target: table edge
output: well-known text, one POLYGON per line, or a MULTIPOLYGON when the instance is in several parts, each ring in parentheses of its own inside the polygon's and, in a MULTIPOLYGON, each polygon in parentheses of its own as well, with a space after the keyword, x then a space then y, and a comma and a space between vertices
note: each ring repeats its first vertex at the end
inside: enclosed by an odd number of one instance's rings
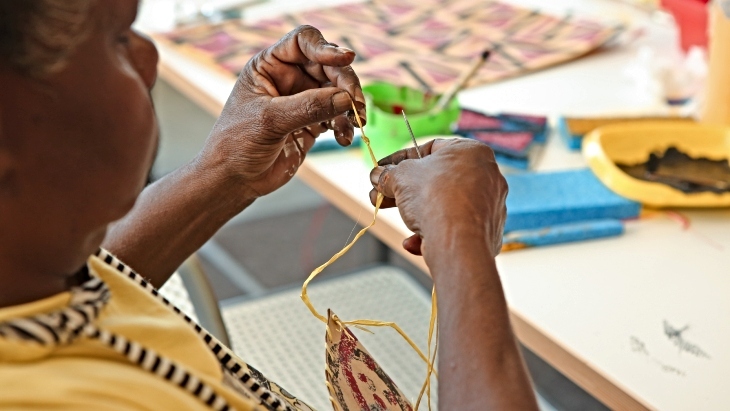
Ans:
MULTIPOLYGON (((549 337, 547 333, 525 318, 514 307, 509 307, 510 317, 514 332, 520 342, 583 389, 588 392, 611 409, 632 410, 648 410, 653 408, 625 387, 591 367, 588 362, 583 360, 573 352, 549 337)), ((332 188, 325 178, 305 161, 298 171, 297 176, 339 209, 356 221, 360 215, 369 215, 372 209, 332 188)), ((398 230, 385 223, 377 224, 369 230, 377 237, 400 255, 420 269, 424 274, 430 276, 429 271, 422 257, 413 256, 403 249, 399 239, 402 235, 398 230)))
MULTIPOLYGON (((589 364, 552 339, 513 308, 509 307, 511 321, 515 334, 520 342, 576 384, 610 408, 626 410, 648 410, 653 408, 616 382, 592 368, 589 364)), ((310 166, 306 160, 297 173, 298 177, 339 209, 356 221, 363 212, 367 215, 373 210, 362 207, 356 200, 333 189, 326 179, 310 166)), ((194 85, 183 75, 163 59, 159 65, 159 77, 210 114, 218 118, 224 105, 201 88, 194 85)), ((376 224, 370 230, 374 235, 427 275, 431 276, 423 258, 411 255, 402 249, 402 245, 398 239, 402 235, 394 228, 384 223, 376 224)))

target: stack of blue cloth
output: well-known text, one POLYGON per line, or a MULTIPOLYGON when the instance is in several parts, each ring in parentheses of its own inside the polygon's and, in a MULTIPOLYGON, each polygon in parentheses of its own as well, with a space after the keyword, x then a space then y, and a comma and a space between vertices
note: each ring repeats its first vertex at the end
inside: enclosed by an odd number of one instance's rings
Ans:
POLYGON ((505 175, 510 189, 507 199, 507 216, 504 241, 506 248, 520 248, 575 241, 579 241, 622 234, 624 229, 622 220, 637 218, 641 210, 640 204, 617 195, 604 186, 588 168, 569 171, 542 173, 526 173, 505 175))

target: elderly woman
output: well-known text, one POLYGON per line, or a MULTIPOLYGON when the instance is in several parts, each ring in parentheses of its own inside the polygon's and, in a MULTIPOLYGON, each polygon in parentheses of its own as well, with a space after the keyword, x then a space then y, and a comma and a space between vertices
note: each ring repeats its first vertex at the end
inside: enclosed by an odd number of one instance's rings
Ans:
MULTIPOLYGON (((279 188, 293 176, 319 134, 330 127, 344 146, 352 141, 351 100, 363 115, 364 101, 358 79, 350 66, 354 52, 328 43, 316 29, 302 26, 253 58, 244 69, 202 152, 191 163, 144 189, 159 136, 150 92, 156 78, 157 53, 152 43, 132 30, 138 0, 1 0, 0 13, 0 409, 83 409, 96 410, 309 409, 306 405, 264 377, 166 304, 151 284, 159 285, 225 222, 259 198, 279 188)), ((403 243, 408 251, 425 256, 439 293, 441 329, 439 403, 441 410, 536 409, 535 400, 511 328, 494 258, 500 247, 507 187, 488 147, 468 141, 435 141, 424 146, 422 161, 410 150, 387 157, 371 174, 374 189, 386 195, 385 206, 397 206, 414 235, 403 243)))

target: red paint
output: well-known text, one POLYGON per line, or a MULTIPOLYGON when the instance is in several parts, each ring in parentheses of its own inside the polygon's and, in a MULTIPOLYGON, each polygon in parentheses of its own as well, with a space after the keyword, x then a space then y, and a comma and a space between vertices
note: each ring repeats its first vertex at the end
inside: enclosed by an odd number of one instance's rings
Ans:
POLYGON ((386 405, 384 401, 376 394, 373 394, 374 401, 376 402, 379 407, 384 410, 386 409, 386 405))
MULTIPOLYGON (((380 380, 379 368, 374 360, 359 344, 358 340, 349 329, 344 328, 340 338, 340 342, 334 345, 333 349, 338 355, 337 362, 341 377, 334 383, 343 388, 349 388, 349 396, 354 399, 360 410, 380 410, 385 411, 390 406, 403 407, 404 411, 413 411, 408 401, 399 402, 401 396, 391 380, 380 380), (376 379, 389 385, 393 385, 394 390, 384 389, 378 393, 378 386, 371 379, 368 372, 362 373, 357 372, 356 362, 360 362, 375 374, 376 379), (366 397, 360 389, 359 383, 367 384, 368 388, 366 397)), ((343 394, 348 395, 348 390, 344 390, 343 394)))
POLYGON ((367 402, 360 390, 356 379, 353 374, 351 362, 352 362, 354 350, 357 344, 357 340, 353 338, 347 338, 350 330, 346 330, 347 332, 342 334, 343 339, 340 341, 338 349, 340 367, 345 378, 348 386, 351 390, 354 398, 358 404, 363 410, 368 408, 367 402))

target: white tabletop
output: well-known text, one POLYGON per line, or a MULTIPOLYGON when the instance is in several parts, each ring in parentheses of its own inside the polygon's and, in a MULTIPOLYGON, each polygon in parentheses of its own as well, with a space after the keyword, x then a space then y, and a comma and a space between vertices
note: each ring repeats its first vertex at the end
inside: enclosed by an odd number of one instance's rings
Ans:
MULTIPOLYGON (((691 222, 690 229, 684 230, 679 222, 664 214, 628 223, 625 235, 615 238, 509 252, 499 256, 497 261, 511 311, 568 353, 584 362, 610 383, 621 389, 646 406, 663 410, 702 409, 726 409, 730 404, 730 392, 719 381, 730 380, 730 350, 725 349, 725 340, 730 337, 730 273, 730 209, 716 211, 681 211, 691 222), (708 354, 710 358, 699 357, 680 351, 665 334, 664 320, 677 329, 690 325, 682 336, 708 354), (636 351, 642 342, 649 354, 636 351)), ((358 150, 345 153, 313 155, 305 171, 307 181, 325 181, 330 187, 318 190, 362 223, 370 222, 372 208, 366 195, 371 187, 368 177, 369 169, 358 150)), ((397 251, 401 240, 411 234, 401 220, 397 210, 381 210, 374 232, 397 251)), ((522 340, 538 352, 541 348, 522 340)), ((344 240, 350 233, 341 233, 344 240)))
MULTIPOLYGON (((724 344, 730 335, 730 210, 682 211, 692 222, 687 230, 667 214, 628 223, 625 235, 615 238, 509 252, 497 258, 516 331, 522 342, 612 408, 652 408, 669 410, 730 408, 730 391, 724 388, 730 377, 730 352, 724 344), (668 338, 664 321, 679 331, 680 338, 668 338)), ((627 6, 604 0, 560 0, 546 5, 538 0, 522 0, 513 2, 558 12, 568 10, 615 21, 622 19, 643 30, 646 35, 631 44, 544 71, 463 92, 460 97, 463 106, 492 112, 507 111, 538 114, 661 113, 668 111, 659 98, 643 89, 626 73, 637 64, 637 55, 648 47, 664 58, 677 54, 675 29, 627 6)), ((311 155, 298 174, 337 206, 364 224, 370 221, 372 209, 367 197, 369 169, 358 150, 311 155)), ((214 114, 219 113, 235 80, 207 70, 191 60, 163 47, 161 76, 214 114)), ((556 170, 586 166, 579 153, 568 151, 554 135, 536 165, 536 170, 556 170)), ((372 232, 399 253, 401 240, 409 235, 396 210, 383 210, 372 232)), ((291 7, 292 2, 274 0, 273 5, 291 7)), ((422 259, 409 258, 424 269, 422 259)))

